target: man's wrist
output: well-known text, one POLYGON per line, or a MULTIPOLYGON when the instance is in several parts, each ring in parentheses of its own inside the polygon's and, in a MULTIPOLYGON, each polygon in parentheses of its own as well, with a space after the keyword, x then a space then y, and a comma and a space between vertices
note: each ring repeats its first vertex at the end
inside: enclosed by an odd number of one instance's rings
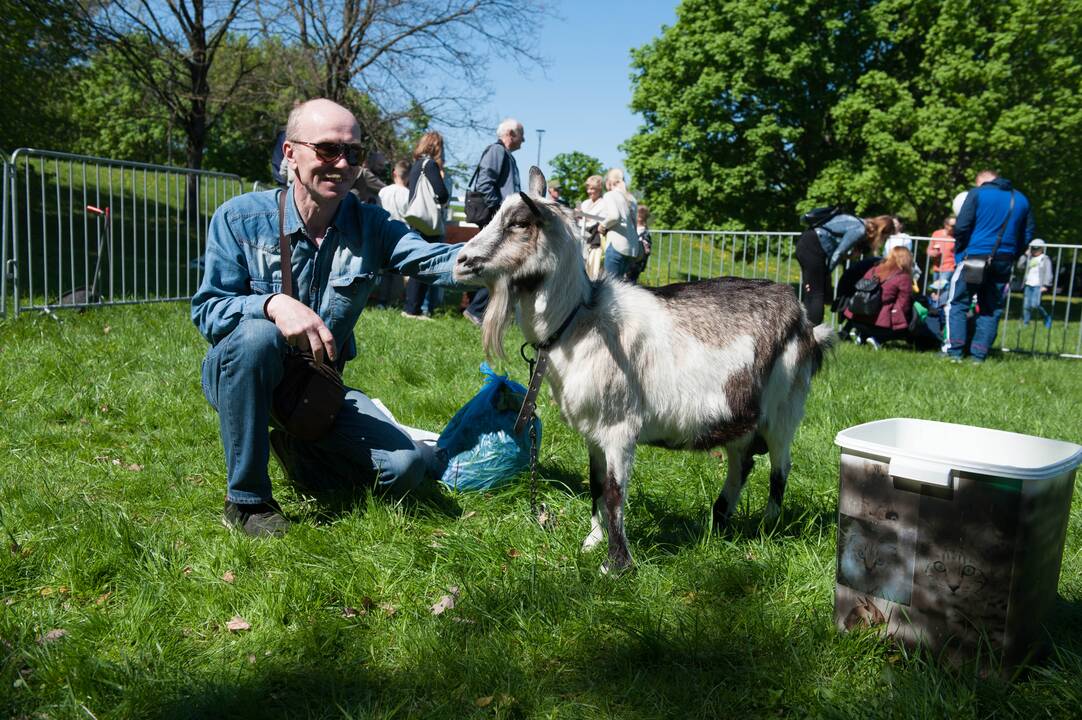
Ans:
POLYGON ((281 293, 273 293, 268 296, 264 302, 263 307, 263 311, 264 317, 269 320, 273 320, 273 319, 268 311, 270 302, 281 293))

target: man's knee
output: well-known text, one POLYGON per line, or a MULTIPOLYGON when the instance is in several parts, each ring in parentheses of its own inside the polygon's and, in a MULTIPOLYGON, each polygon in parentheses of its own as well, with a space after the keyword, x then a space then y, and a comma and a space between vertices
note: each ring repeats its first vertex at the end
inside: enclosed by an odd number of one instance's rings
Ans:
POLYGON ((260 319, 242 321, 224 341, 228 343, 229 359, 231 363, 242 362, 246 365, 253 367, 261 366, 273 360, 280 360, 287 346, 284 336, 273 322, 260 319))

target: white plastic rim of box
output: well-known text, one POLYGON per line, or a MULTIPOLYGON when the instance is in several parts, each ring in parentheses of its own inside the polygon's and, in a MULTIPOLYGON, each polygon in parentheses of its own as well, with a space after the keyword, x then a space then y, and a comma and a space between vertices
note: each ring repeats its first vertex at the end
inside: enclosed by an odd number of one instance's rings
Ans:
POLYGON ((1047 480, 1075 470, 1082 462, 1082 446, 1073 443, 1010 432, 944 422, 909 418, 893 418, 869 422, 839 431, 834 442, 844 450, 866 456, 878 457, 889 463, 889 472, 891 476, 928 484, 949 487, 953 473, 967 473, 1023 480, 1047 480))

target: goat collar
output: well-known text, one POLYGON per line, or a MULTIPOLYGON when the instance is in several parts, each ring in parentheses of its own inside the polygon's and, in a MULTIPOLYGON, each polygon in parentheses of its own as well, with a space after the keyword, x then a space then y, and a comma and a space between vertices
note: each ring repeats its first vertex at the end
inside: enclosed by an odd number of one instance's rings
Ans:
POLYGON ((580 302, 571 312, 562 323, 555 332, 542 342, 534 343, 530 343, 537 351, 545 351, 552 347, 561 337, 576 317, 579 310, 586 304, 580 302))
POLYGON ((520 349, 520 354, 528 364, 530 377, 526 394, 516 420, 514 431, 515 435, 519 435, 525 428, 527 423, 534 415, 536 408, 536 400, 542 381, 547 369, 549 359, 547 351, 556 343, 571 324, 581 308, 585 306, 587 302, 580 302, 571 312, 556 331, 541 343, 524 343, 520 349), (526 356, 526 348, 528 344, 536 350, 536 356, 531 359, 526 356))

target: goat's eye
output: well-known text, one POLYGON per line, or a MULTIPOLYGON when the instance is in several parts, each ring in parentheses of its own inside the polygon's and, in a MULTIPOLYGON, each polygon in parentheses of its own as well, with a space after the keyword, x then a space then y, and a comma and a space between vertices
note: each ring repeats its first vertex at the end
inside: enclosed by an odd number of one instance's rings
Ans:
POLYGON ((512 221, 509 225, 510 228, 517 228, 524 229, 530 227, 530 222, 523 220, 519 220, 517 221, 512 221))

